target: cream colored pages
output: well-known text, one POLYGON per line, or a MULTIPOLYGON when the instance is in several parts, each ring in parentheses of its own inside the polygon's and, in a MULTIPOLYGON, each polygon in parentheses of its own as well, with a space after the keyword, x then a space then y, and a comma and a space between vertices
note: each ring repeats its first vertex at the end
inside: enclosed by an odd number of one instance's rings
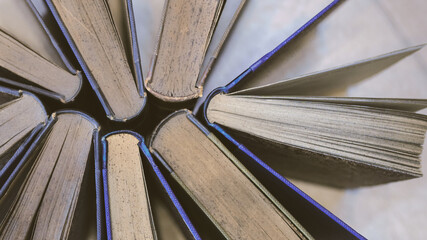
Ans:
MULTIPOLYGON (((77 200, 83 189, 82 183, 84 174, 90 157, 93 133, 96 127, 93 123, 81 115, 72 113, 57 114, 57 119, 47 136, 43 146, 36 154, 34 164, 21 189, 12 211, 7 221, 5 221, 0 235, 0 239, 25 239, 32 235, 36 239, 58 239, 70 237, 70 228, 74 218, 81 216, 78 220, 95 220, 94 210, 86 209, 82 212, 76 213, 77 200)), ((92 225, 87 224, 79 231, 80 237, 87 232, 92 225)))
POLYGON ((76 1, 54 0, 53 3, 61 18, 68 30, 73 40, 106 100, 112 111, 110 118, 124 121, 137 115, 142 109, 144 102, 144 98, 139 95, 131 69, 126 57, 120 38, 111 20, 111 16, 104 1, 105 0, 89 1, 76 1))
POLYGON ((386 98, 374 98, 352 97, 329 97, 307 96, 260 96, 244 95, 240 95, 239 97, 251 99, 271 99, 294 100, 299 101, 322 102, 340 104, 352 105, 367 106, 379 108, 391 109, 407 111, 415 112, 423 109, 427 107, 427 99, 408 99, 386 98))
POLYGON ((0 30, 4 31, 51 62, 65 69, 65 66, 52 44, 48 36, 40 24, 38 20, 26 2, 26 0, 0 0, 0 30))
POLYGON ((61 101, 66 102, 73 100, 78 93, 80 89, 82 81, 79 76, 73 75, 67 71, 48 61, 47 61, 38 54, 34 52, 1 30, 0 31, 0 67, 4 68, 9 71, 27 80, 35 85, 55 93, 61 101))
POLYGON ((155 239, 155 234, 153 233, 154 227, 151 220, 151 212, 144 174, 142 166, 142 161, 138 144, 140 140, 129 134, 122 133, 111 135, 106 138, 108 145, 107 154, 108 192, 110 208, 110 217, 113 239, 139 239, 144 240, 155 239))
POLYGON ((355 105, 340 104, 318 101, 297 100, 275 97, 248 97, 236 95, 225 95, 221 94, 215 96, 209 105, 207 116, 210 121, 226 127, 238 141, 246 146, 275 170, 287 177, 296 177, 306 180, 341 187, 354 187, 372 185, 393 181, 412 178, 421 176, 419 156, 422 150, 422 145, 427 127, 427 117, 409 112, 355 105), (378 171, 379 167, 384 170, 378 171))
MULTIPOLYGON (((34 96, 24 93, 19 98, 0 105, 0 157, 11 147, 19 141, 36 127, 37 125, 46 121, 47 116, 43 106, 41 104, 34 96)), ((1 169, 4 166, 0 166, 1 169)))
POLYGON ((231 239, 305 239, 304 235, 296 229, 284 215, 260 190, 246 175, 242 173, 222 151, 187 117, 187 112, 181 111, 163 123, 152 140, 150 148, 159 153, 170 167, 181 183, 198 203, 224 233, 231 239))
POLYGON ((246 89, 235 92, 234 94, 257 95, 312 95, 327 95, 343 89, 349 86, 349 85, 357 83, 369 77, 374 75, 421 49, 425 45, 420 45, 393 52, 363 60, 350 64, 294 78, 280 81, 277 79, 275 83, 268 84, 263 86, 246 89))
POLYGON ((145 83, 146 89, 156 96, 164 101, 184 101, 198 97, 202 93, 197 85, 197 80, 204 57, 211 38, 212 32, 222 1, 220 0, 205 0, 201 1, 175 0, 173 1, 168 1, 165 6, 165 16, 157 49, 157 57, 152 67, 152 74, 147 77, 145 83))

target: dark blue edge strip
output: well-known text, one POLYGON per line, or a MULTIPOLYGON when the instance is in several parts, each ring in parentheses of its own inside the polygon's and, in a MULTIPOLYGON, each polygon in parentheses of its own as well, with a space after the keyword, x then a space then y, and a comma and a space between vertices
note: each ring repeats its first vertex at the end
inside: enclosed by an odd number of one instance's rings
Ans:
POLYGON ((108 191, 107 172, 106 166, 107 158, 106 160, 107 154, 107 146, 108 144, 104 136, 101 140, 102 150, 102 176, 104 200, 105 214, 105 220, 106 227, 107 239, 110 240, 112 239, 111 224, 110 210, 109 203, 108 191))
MULTIPOLYGON (((19 90, 17 90, 5 87, 0 85, 0 93, 4 93, 17 97, 21 96, 20 95, 19 90)), ((2 79, 0 76, 0 80, 2 79)))
POLYGON ((209 121, 207 117, 207 110, 209 103, 214 96, 221 93, 227 93, 247 76, 258 68, 263 64, 278 51, 281 49, 311 25, 318 20, 335 6, 344 0, 335 0, 306 23, 295 32, 271 51, 266 54, 248 68, 232 81, 225 86, 217 88, 210 92, 205 101, 203 107, 203 117, 208 126, 210 126, 232 143, 241 151, 270 173, 288 187, 297 193, 345 229, 359 239, 365 239, 365 238, 317 202, 285 178, 279 174, 261 160, 248 149, 236 140, 218 125, 209 121))
POLYGON ((105 239, 104 232, 104 227, 105 227, 104 223, 103 200, 102 198, 101 200, 102 194, 102 179, 101 172, 102 170, 100 164, 101 166, 100 159, 100 136, 99 131, 95 131, 94 134, 93 145, 94 143, 94 152, 95 174, 95 181, 96 203, 96 216, 97 236, 97 240, 100 240, 105 239))
POLYGON ((192 235, 196 240, 201 240, 201 238, 198 233, 194 226, 179 202, 170 186, 158 167, 154 161, 154 160, 148 148, 145 144, 144 140, 139 143, 139 145, 141 150, 150 164, 157 177, 161 183, 164 189, 177 210, 188 229, 192 235))
POLYGON ((55 93, 45 89, 31 85, 23 83, 13 80, 6 78, 0 77, 0 82, 11 85, 14 87, 20 88, 36 93, 47 96, 51 98, 56 99, 60 101, 64 101, 65 103, 65 98, 64 96, 57 93, 55 93))

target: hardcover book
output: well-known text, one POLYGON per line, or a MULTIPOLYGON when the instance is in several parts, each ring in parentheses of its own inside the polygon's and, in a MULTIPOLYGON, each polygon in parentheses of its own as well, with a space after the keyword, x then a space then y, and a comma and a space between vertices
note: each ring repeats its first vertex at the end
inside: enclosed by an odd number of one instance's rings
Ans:
POLYGON ((126 121, 139 115, 145 106, 146 98, 143 85, 139 51, 137 37, 135 31, 134 14, 131 1, 100 1, 94 2, 74 1, 28 0, 36 15, 42 16, 39 18, 48 33, 53 31, 48 27, 59 28, 77 61, 102 105, 108 117, 115 121, 126 121), (45 12, 46 8, 50 11, 45 12))
POLYGON ((61 47, 58 43, 58 39, 54 37, 55 31, 45 31, 48 25, 42 25, 38 22, 43 18, 39 15, 34 15, 32 12, 34 5, 28 4, 23 0, 6 0, 1 2, 0 13, 0 82, 17 88, 24 89, 51 97, 65 103, 72 101, 78 94, 82 85, 82 79, 81 72, 73 67, 63 51, 67 47, 61 47))
MULTIPOLYGON (((2 167, 0 176, 2 183, 0 194, 0 208, 1 212, 0 225, 0 233, 1 239, 25 239, 29 238, 40 239, 88 239, 96 236, 96 216, 94 184, 93 178, 94 166, 94 154, 97 150, 94 139, 98 136, 99 127, 95 121, 86 115, 76 111, 66 110, 53 113, 48 120, 42 106, 34 96, 23 93, 19 95, 14 95, 15 99, 2 105, 1 114, 7 114, 7 111, 13 111, 17 114, 21 115, 21 119, 11 119, 17 127, 28 125, 25 132, 14 127, 7 131, 16 131, 17 141, 23 143, 17 148, 11 145, 12 155, 2 167), (33 108, 32 112, 26 109, 26 113, 19 114, 25 107, 33 108), (23 120, 22 116, 26 116, 28 120, 23 120)), ((2 115, 2 125, 8 122, 2 115)), ((14 136, 9 140, 15 140, 14 136)))
MULTIPOLYGON (((335 0, 298 3, 248 0, 118 0, 0 0, 0 239, 301 239, 363 239, 368 230, 343 213, 362 216, 364 224, 373 224, 370 229, 379 230, 378 221, 391 236, 405 227, 406 234, 396 236, 414 236, 423 230, 407 227, 422 225, 421 211, 422 191, 402 190, 402 186, 411 185, 421 189, 423 143, 427 129, 427 118, 421 111, 427 107, 427 100, 414 93, 409 99, 399 96, 347 96, 342 92, 367 80, 400 67, 403 73, 393 76, 402 88, 407 87, 410 73, 421 75, 425 60, 419 55, 425 45, 397 37, 403 44, 392 50, 368 43, 376 25, 385 14, 389 25, 383 31, 419 31, 419 24, 399 25, 387 11, 395 2, 347 2, 359 7, 346 12, 334 11, 343 1, 335 0), (353 202, 361 191, 372 194, 362 200, 370 203, 376 200, 403 198, 401 205, 417 206, 416 210, 392 205, 360 207, 353 202), (347 55, 354 46, 357 58, 335 58, 335 52, 327 52, 331 45, 343 43, 356 29, 347 19, 362 23, 364 36, 352 34, 345 51, 338 46, 333 49, 347 55), (300 181, 319 190, 322 196, 311 197, 299 188, 300 181), (346 206, 339 211, 330 204, 326 210, 323 197, 345 202, 346 206), (393 213, 402 208, 406 211, 397 218, 378 220, 382 213, 393 213), (331 189, 349 194, 344 200, 329 194, 331 189), (364 54, 363 47, 378 49, 374 54, 364 54), (331 22, 340 26, 336 32, 329 29, 331 22), (381 10, 383 15, 373 14, 372 5, 381 10), (313 65, 323 67, 305 73, 313 65), (289 13, 281 12, 284 6, 289 6, 289 13), (393 195, 380 194, 387 188, 393 195), (302 53, 311 59, 302 62, 302 53), (193 111, 175 109, 195 107, 193 111), (234 49, 235 55, 230 57, 230 49, 234 49), (329 46, 320 49, 318 43, 329 46)), ((382 82, 381 88, 388 89, 387 83, 382 82)))
POLYGON ((245 0, 185 1, 172 1, 166 0, 164 7, 158 35, 157 44, 153 54, 149 72, 145 80, 145 85, 148 91, 157 98, 164 102, 187 104, 201 96, 204 82, 228 35, 240 11, 244 7, 245 0))
POLYGON ((158 167, 145 144, 143 136, 131 131, 116 131, 106 135, 101 139, 102 149, 102 163, 96 164, 97 182, 104 182, 97 186, 98 207, 106 209, 99 209, 100 216, 98 220, 98 237, 105 236, 109 239, 158 239, 200 239, 199 235, 162 173, 158 167))
POLYGON ((280 51, 307 31, 332 9, 338 5, 340 1, 334 1, 291 36, 250 66, 228 85, 216 89, 209 94, 203 106, 203 116, 206 123, 261 166, 266 165, 271 173, 339 187, 361 187, 422 176, 419 156, 421 152, 426 130, 426 116, 412 113, 426 107, 427 100, 422 99, 394 99, 329 97, 329 95, 373 75, 397 62, 403 58, 421 49, 424 45, 412 47, 338 67, 290 79, 280 80, 279 75, 263 69, 264 65, 277 65, 280 51), (275 83, 244 89, 235 90, 240 85, 259 80, 270 82, 267 78, 276 79, 275 83), (262 160, 255 156, 262 156, 262 160))
POLYGON ((166 170, 171 182, 175 182, 187 196, 180 199, 194 203, 187 208, 199 208, 208 218, 215 227, 217 231, 210 231, 205 237, 215 239, 320 239, 326 238, 345 239, 363 239, 363 237, 298 189, 290 184, 281 184, 277 181, 274 182, 270 173, 259 171, 257 175, 253 174, 242 164, 241 159, 236 158, 232 153, 187 110, 181 110, 172 114, 160 123, 153 133, 149 143, 149 148, 166 170), (262 183, 260 179, 269 180, 262 183))

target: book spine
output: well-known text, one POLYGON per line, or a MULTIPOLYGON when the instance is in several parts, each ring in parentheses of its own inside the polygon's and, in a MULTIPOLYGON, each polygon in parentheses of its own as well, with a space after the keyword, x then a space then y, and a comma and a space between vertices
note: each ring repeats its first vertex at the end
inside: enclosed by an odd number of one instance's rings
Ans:
POLYGON ((103 194, 105 218, 106 235, 108 240, 112 240, 111 222, 110 209, 109 205, 108 188, 107 164, 107 150, 108 144, 104 137, 101 141, 102 147, 102 167, 101 171, 102 177, 103 194))
POLYGON ((95 131, 94 134, 93 145, 94 143, 94 151, 95 173, 95 180, 96 202, 96 206, 97 236, 97 240, 101 240, 106 238, 106 228, 105 221, 104 202, 103 192, 102 173, 102 166, 99 131, 95 131))

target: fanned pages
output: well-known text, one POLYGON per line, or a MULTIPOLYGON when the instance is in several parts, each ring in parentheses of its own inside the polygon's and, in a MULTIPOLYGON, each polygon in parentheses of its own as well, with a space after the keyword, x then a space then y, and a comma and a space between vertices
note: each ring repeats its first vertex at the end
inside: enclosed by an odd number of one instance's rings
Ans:
POLYGON ((73 100, 79 92, 82 82, 79 71, 71 71, 66 67, 53 46, 51 42, 36 18, 32 13, 30 8, 24 0, 12 1, 8 0, 1 2, 0 13, 0 82, 2 82, 55 98, 64 102, 68 102, 73 100), (19 20, 20 27, 14 27, 10 23, 15 18, 19 20))
POLYGON ((138 145, 140 140, 128 133, 118 133, 104 137, 105 146, 107 177, 107 182, 108 188, 105 196, 108 196, 108 207, 106 210, 110 219, 107 219, 108 226, 107 233, 111 239, 156 239, 156 233, 152 218, 151 210, 142 163, 142 159, 138 145))
POLYGON ((331 97, 320 97, 315 95, 327 95, 356 83, 379 72, 422 48, 424 44, 371 58, 351 64, 262 86, 235 91, 231 90, 228 94, 216 94, 207 102, 206 115, 208 121, 222 126, 233 133, 237 139, 282 175, 339 187, 355 187, 378 184, 418 177, 422 176, 421 169, 420 156, 427 126, 426 117, 412 112, 427 108, 427 99, 394 99, 331 97))
MULTIPOLYGON (((93 176, 88 173, 93 173, 93 146, 92 142, 95 131, 98 131, 98 126, 94 121, 81 113, 70 111, 65 111, 57 114, 53 114, 48 124, 40 134, 33 144, 34 145, 24 157, 28 165, 22 171, 29 168, 28 174, 24 175, 22 186, 14 185, 19 190, 0 227, 0 239, 25 239, 31 237, 35 239, 82 239, 94 234, 95 220, 93 181, 93 176)), ((11 191, 2 197, 7 198, 11 191)))
POLYGON ((125 121, 138 115, 143 109, 145 102, 145 98, 142 88, 139 83, 141 80, 140 66, 132 66, 139 60, 139 56, 132 55, 134 62, 129 60, 125 46, 128 41, 122 41, 121 37, 118 31, 111 15, 109 6, 104 0, 88 1, 79 1, 47 0, 49 6, 64 34, 71 46, 78 60, 109 117, 114 120, 125 121))
MULTIPOLYGON (((234 91, 234 94, 259 95, 266 95, 270 96, 279 95, 289 95, 287 96, 296 95, 314 96, 319 95, 329 95, 342 90, 351 85, 366 79, 378 73, 403 59, 408 56, 422 49, 425 45, 419 45, 370 58, 346 65, 293 78, 284 80, 276 79, 274 83, 257 87, 245 89, 241 89, 238 91, 234 91)), ((256 82, 255 75, 246 81, 251 82, 256 82)), ((259 81, 264 81, 261 75, 259 81)))
POLYGON ((156 156, 160 157, 172 176, 209 218, 227 239, 311 239, 310 235, 283 207, 237 160, 216 138, 200 125, 188 111, 182 110, 171 115, 160 124, 154 133, 150 143, 150 149, 156 156))
POLYGON ((165 1, 164 14, 159 34, 158 44, 154 54, 149 73, 145 81, 146 88, 156 97, 165 102, 183 102, 195 99, 201 96, 203 83, 206 76, 219 52, 221 47, 245 1, 243 0, 232 0, 228 1, 218 0, 211 0, 195 1, 165 1))

